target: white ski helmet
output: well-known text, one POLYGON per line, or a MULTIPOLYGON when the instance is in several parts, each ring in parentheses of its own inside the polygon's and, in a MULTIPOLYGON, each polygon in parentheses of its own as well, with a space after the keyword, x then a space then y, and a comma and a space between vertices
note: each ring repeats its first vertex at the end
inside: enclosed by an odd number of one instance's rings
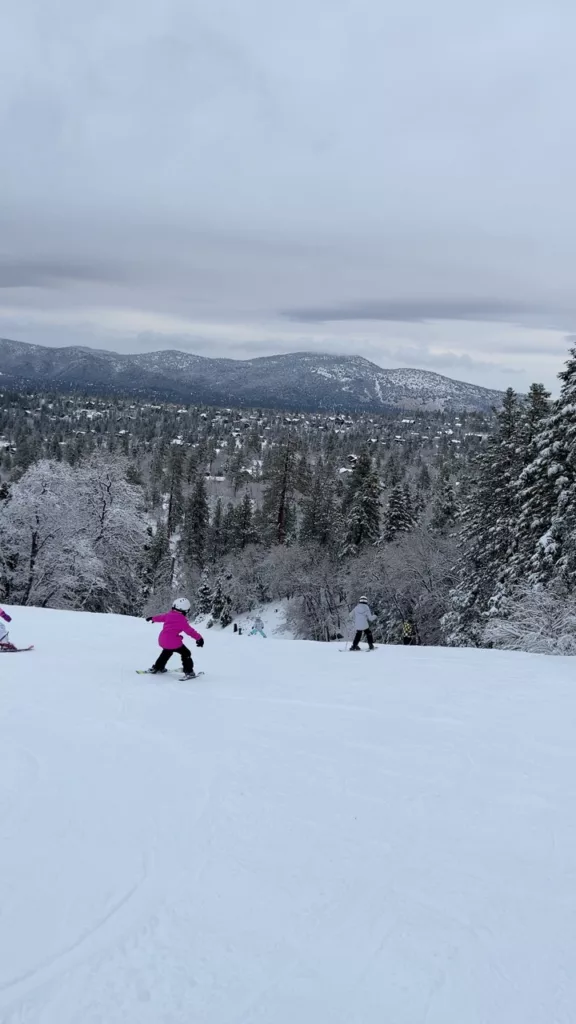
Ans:
POLYGON ((173 603, 173 609, 186 613, 190 611, 191 606, 189 600, 185 598, 177 598, 173 603))
POLYGON ((360 603, 368 603, 368 600, 366 596, 364 595, 359 598, 360 603))

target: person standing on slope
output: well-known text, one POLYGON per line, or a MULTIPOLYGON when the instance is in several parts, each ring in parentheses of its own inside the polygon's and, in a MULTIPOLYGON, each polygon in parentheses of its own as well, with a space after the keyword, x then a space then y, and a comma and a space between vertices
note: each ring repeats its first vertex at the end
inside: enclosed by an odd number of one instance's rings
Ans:
POLYGON ((147 618, 147 622, 162 623, 163 628, 159 636, 159 645, 163 650, 152 667, 149 671, 153 674, 166 672, 166 666, 174 652, 181 656, 184 675, 186 679, 195 678, 194 664, 190 650, 184 644, 182 640, 182 633, 189 635, 195 640, 198 647, 202 647, 205 643, 202 637, 188 622, 187 617, 190 611, 190 602, 185 598, 178 598, 174 602, 171 610, 167 613, 147 618))
POLYGON ((360 651, 359 645, 363 632, 369 645, 369 650, 374 650, 374 644, 372 631, 370 627, 375 618, 371 610, 366 596, 361 596, 359 603, 355 606, 353 613, 355 629, 356 630, 352 646, 350 651, 360 651))
POLYGON ((411 620, 407 620, 403 623, 402 630, 402 641, 403 645, 413 645, 417 643, 417 635, 415 627, 411 620))
POLYGON ((0 607, 0 649, 9 650, 15 650, 14 645, 10 642, 8 630, 5 623, 11 623, 11 617, 0 607))

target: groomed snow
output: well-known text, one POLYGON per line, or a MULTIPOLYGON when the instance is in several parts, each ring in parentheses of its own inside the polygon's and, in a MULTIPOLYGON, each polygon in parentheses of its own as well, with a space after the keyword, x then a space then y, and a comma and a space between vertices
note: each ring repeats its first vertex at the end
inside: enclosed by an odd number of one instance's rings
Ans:
POLYGON ((574 660, 472 651, 387 648, 370 655, 342 655, 335 646, 284 640, 268 642, 210 631, 196 661, 207 676, 189 685, 134 674, 154 657, 157 628, 133 619, 14 609, 12 639, 38 645, 33 653, 0 656, 0 1019, 3 1024, 573 1024, 576 1010, 576 673, 574 660))

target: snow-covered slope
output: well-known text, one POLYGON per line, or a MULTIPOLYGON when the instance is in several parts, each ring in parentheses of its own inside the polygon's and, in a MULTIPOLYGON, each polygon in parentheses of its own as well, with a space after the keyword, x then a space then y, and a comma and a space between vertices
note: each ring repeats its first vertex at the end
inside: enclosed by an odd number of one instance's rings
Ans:
POLYGON ((380 411, 392 408, 441 410, 455 409, 486 410, 500 403, 502 396, 500 392, 457 381, 429 371, 409 369, 386 370, 361 357, 310 353, 296 353, 245 360, 213 359, 178 351, 170 351, 125 355, 82 347, 48 348, 0 338, 0 362, 7 384, 16 383, 86 387, 102 391, 119 391, 162 396, 206 404, 319 410, 380 411))
POLYGON ((207 675, 191 685, 137 676, 133 668, 151 663, 158 627, 129 619, 16 609, 11 629, 14 640, 37 642, 34 653, 0 656, 0 1019, 3 1024, 425 1024, 568 1024, 574 1020, 576 977, 572 968, 576 935, 575 686, 574 661, 479 651, 387 648, 370 655, 340 654, 337 647, 294 641, 265 642, 211 631, 196 660, 207 675))

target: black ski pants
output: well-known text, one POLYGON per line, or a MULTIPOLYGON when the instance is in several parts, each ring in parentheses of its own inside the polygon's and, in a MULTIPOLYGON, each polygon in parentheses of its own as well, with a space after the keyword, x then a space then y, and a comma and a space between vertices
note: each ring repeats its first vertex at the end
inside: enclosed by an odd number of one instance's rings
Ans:
POLYGON ((179 654, 181 657, 183 670, 186 675, 193 672, 194 667, 191 652, 183 643, 179 648, 172 650, 164 648, 153 666, 155 670, 162 671, 166 666, 173 654, 179 654))
POLYGON ((352 646, 352 649, 357 649, 363 634, 363 632, 368 643, 370 648, 374 647, 374 643, 372 631, 369 628, 365 630, 357 630, 355 634, 352 646))

